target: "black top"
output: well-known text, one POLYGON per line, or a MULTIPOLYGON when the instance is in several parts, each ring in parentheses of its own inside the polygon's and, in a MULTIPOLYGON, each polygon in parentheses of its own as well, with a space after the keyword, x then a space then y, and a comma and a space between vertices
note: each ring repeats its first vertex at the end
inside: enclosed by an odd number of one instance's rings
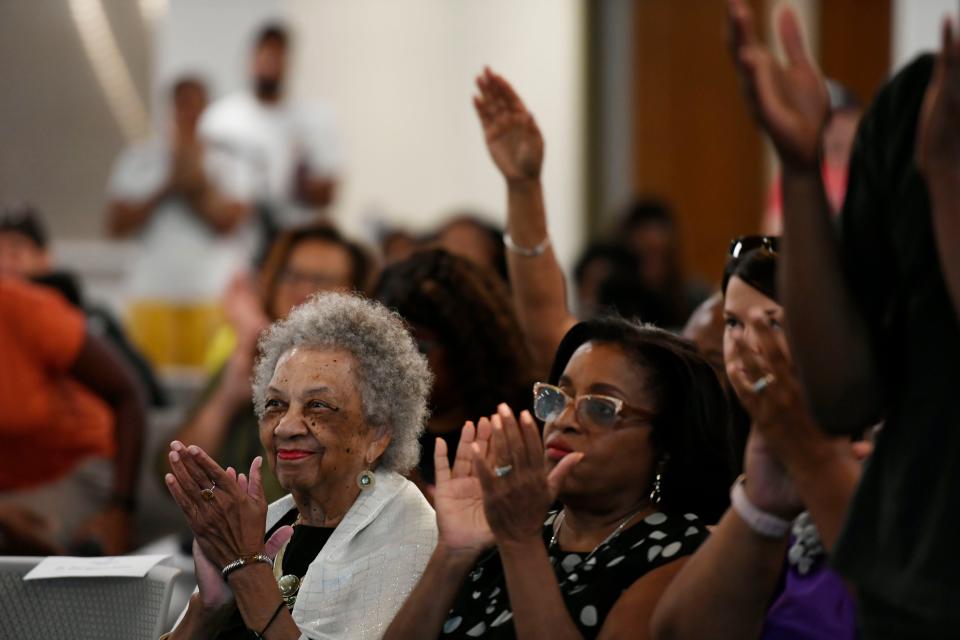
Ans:
MULTIPOLYGON (((296 525, 283 556, 282 575, 294 574, 302 579, 310 565, 334 532, 335 528, 296 525)), ((252 639, 256 637, 251 631, 247 629, 238 610, 233 614, 217 636, 217 640, 243 640, 252 639)), ((297 509, 291 509, 266 533, 265 540, 269 539, 277 529, 286 525, 292 525, 298 514, 297 509)))
POLYGON ((868 326, 873 349, 880 363, 886 419, 853 504, 846 528, 835 550, 835 566, 871 596, 926 618, 960 620, 960 556, 955 551, 960 535, 960 421, 960 324, 950 302, 938 260, 926 187, 914 164, 914 149, 919 110, 932 73, 933 59, 929 54, 911 63, 882 90, 860 124, 851 160, 848 191, 839 224, 846 282, 868 326))
MULTIPOLYGON (((607 544, 599 546, 591 559, 587 553, 568 553, 557 547, 549 548, 556 513, 552 513, 544 523, 543 536, 568 612, 585 638, 595 638, 599 632, 607 615, 621 594, 638 579, 650 571, 693 552, 709 534, 695 514, 682 516, 654 513, 630 526, 607 544)), ((438 638, 485 638, 512 639, 516 637, 503 568, 498 554, 495 550, 478 562, 461 587, 438 638)))

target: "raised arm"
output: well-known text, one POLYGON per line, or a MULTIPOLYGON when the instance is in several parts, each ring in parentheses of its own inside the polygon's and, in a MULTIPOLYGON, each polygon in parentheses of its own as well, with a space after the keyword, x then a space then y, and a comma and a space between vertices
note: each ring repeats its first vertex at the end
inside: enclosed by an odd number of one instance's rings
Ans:
POLYGON ((942 49, 937 60, 932 81, 927 90, 923 106, 917 142, 917 162, 929 190, 937 251, 942 271, 956 316, 960 320, 960 45, 949 19, 943 24, 942 49))
POLYGON ((821 178, 819 163, 821 134, 828 115, 828 96, 822 77, 807 54, 795 13, 786 8, 779 16, 778 29, 786 54, 786 64, 781 64, 758 39, 751 12, 744 0, 728 0, 732 34, 732 51, 750 105, 762 129, 769 135, 783 167, 784 250, 780 275, 787 317, 805 319, 791 324, 790 341, 818 424, 829 432, 851 432, 875 421, 879 413, 880 398, 876 359, 870 343, 866 324, 856 307, 845 280, 840 258, 840 246, 832 224, 830 209, 821 178))
MULTIPOLYGON (((836 542, 861 471, 848 438, 829 438, 816 427, 804 404, 802 390, 787 356, 779 345, 767 318, 761 313, 750 318, 750 327, 760 346, 756 351, 746 346, 743 337, 736 338, 733 355, 727 363, 727 374, 753 421, 745 457, 746 480, 742 491, 751 506, 788 524, 804 507, 809 512, 828 552, 836 542), (763 389, 754 392, 756 382, 765 378, 769 381, 763 389)), ((736 508, 729 509, 713 533, 670 586, 654 618, 655 638, 671 640, 708 637, 721 639, 760 638, 769 605, 776 594, 786 555, 789 527, 784 525, 779 535, 757 533, 736 508)))
POLYGON ((533 116, 504 78, 487 69, 477 79, 478 94, 474 101, 491 157, 505 179, 507 190, 507 261, 516 312, 538 371, 548 371, 557 347, 567 331, 577 321, 567 307, 565 279, 550 242, 540 175, 543 162, 544 142, 533 116))

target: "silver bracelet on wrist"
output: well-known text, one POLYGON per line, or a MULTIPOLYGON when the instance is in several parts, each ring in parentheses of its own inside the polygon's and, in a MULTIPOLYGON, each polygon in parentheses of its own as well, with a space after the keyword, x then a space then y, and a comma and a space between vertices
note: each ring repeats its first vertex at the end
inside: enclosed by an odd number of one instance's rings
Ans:
POLYGON ((531 248, 521 246, 515 243, 508 231, 503 233, 503 241, 506 248, 512 252, 524 257, 537 257, 543 254, 551 244, 549 234, 543 241, 531 248))
POLYGON ((746 479, 744 475, 740 475, 731 488, 730 497, 732 507, 751 530, 764 537, 776 539, 782 539, 791 531, 791 521, 763 511, 752 504, 746 494, 744 487, 746 479))
POLYGON ((267 563, 272 569, 273 565, 273 560, 268 556, 262 553, 258 553, 253 555, 241 557, 226 565, 221 572, 225 581, 229 574, 239 569, 257 562, 267 563))

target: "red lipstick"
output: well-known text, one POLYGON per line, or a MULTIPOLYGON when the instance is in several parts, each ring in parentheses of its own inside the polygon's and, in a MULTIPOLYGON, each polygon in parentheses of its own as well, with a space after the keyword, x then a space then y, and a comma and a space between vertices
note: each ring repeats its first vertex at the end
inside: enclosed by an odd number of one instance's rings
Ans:
POLYGON ((277 459, 287 461, 300 460, 308 457, 314 454, 314 452, 301 450, 289 449, 277 449, 277 459))

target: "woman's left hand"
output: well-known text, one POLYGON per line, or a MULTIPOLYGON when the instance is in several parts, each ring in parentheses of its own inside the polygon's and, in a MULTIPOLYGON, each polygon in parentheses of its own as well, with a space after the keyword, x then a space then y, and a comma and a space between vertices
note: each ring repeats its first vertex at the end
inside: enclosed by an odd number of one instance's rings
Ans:
POLYGON ((262 457, 257 457, 251 465, 249 477, 224 470, 197 446, 184 447, 180 442, 173 442, 169 456, 173 473, 165 477, 168 488, 183 512, 205 557, 220 569, 238 558, 251 556, 264 552, 264 536, 267 506, 262 489, 261 477, 262 457), (204 499, 203 490, 212 489, 209 499, 204 499))
POLYGON ((474 468, 483 490, 484 512, 499 545, 540 539, 545 515, 556 498, 560 484, 568 473, 583 457, 582 453, 572 453, 563 458, 548 475, 546 469, 540 433, 530 413, 523 410, 518 423, 509 407, 502 403, 491 420, 493 427, 492 444, 493 448, 492 465, 475 446, 474 468))
POLYGON ((781 347, 767 318, 761 312, 750 315, 748 323, 756 338, 759 347, 756 351, 747 346, 742 337, 736 343, 736 359, 741 366, 727 367, 732 383, 744 392, 740 394, 742 404, 751 417, 753 426, 762 434, 767 446, 779 457, 787 457, 801 447, 827 441, 828 437, 816 426, 806 402, 801 384, 789 356, 781 347), (764 378, 768 381, 762 389, 756 390, 756 384, 764 378))

